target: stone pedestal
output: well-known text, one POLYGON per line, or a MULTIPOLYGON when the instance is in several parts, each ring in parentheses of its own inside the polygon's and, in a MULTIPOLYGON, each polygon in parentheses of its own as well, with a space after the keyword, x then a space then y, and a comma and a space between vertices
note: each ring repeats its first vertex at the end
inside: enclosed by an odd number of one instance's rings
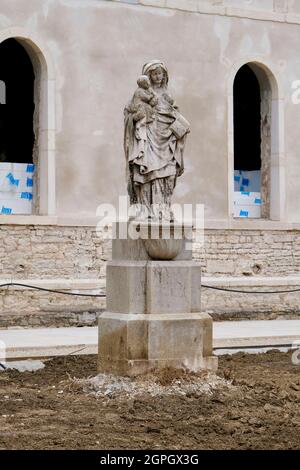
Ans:
POLYGON ((99 317, 99 371, 112 372, 123 375, 132 375, 144 373, 155 368, 169 366, 193 370, 217 368, 217 358, 212 355, 212 320, 209 315, 201 313, 201 267, 192 258, 191 242, 185 237, 190 237, 191 227, 172 226, 169 239, 163 238, 167 236, 166 227, 152 224, 150 234, 148 225, 133 221, 141 238, 135 239, 121 239, 120 236, 126 237, 126 226, 116 223, 115 236, 112 242, 112 259, 107 266, 107 311, 99 317))

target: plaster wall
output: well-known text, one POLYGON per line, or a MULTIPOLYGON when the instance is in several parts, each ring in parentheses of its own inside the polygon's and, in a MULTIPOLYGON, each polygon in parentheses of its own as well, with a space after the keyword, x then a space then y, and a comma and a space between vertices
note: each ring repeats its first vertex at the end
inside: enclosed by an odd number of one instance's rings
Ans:
POLYGON ((119 194, 126 195, 125 168, 122 144, 123 134, 123 108, 135 89, 136 78, 140 74, 142 65, 148 60, 159 57, 168 65, 170 77, 170 90, 176 98, 182 112, 191 123, 192 130, 188 140, 185 155, 185 175, 178 180, 173 202, 190 203, 205 203, 206 220, 228 220, 230 213, 229 183, 231 176, 228 129, 231 116, 228 97, 235 69, 246 62, 255 61, 265 65, 276 79, 283 112, 278 131, 281 144, 278 162, 282 170, 284 209, 281 213, 281 221, 300 223, 300 200, 296 197, 300 179, 299 136, 297 123, 300 118, 300 106, 292 103, 292 83, 300 78, 300 59, 298 53, 299 19, 300 9, 299 2, 273 0, 256 1, 236 0, 212 1, 143 0, 136 1, 75 0, 1 0, 0 32, 8 36, 16 27, 28 37, 36 38, 42 53, 45 47, 54 67, 55 85, 55 134, 50 137, 56 141, 55 167, 56 195, 56 216, 93 217, 99 203, 117 204, 119 194))

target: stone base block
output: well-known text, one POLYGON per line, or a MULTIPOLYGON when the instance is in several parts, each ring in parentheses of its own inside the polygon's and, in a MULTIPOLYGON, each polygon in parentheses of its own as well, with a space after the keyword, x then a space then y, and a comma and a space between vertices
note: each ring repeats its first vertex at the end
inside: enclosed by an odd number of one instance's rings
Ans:
POLYGON ((182 368, 194 371, 205 369, 217 370, 217 357, 212 356, 212 319, 208 314, 198 313, 176 314, 122 314, 106 312, 99 317, 99 362, 98 366, 99 372, 107 372, 122 375, 136 375, 145 373, 155 369, 170 366, 176 368, 182 368))
POLYGON ((146 313, 152 314, 167 313, 176 313, 199 312, 200 308, 201 290, 201 266, 191 261, 148 261, 146 269, 146 304, 147 306, 146 313))
POLYGON ((142 314, 146 313, 146 269, 147 261, 129 261, 110 261, 107 263, 106 276, 106 288, 107 310, 120 313, 138 313, 142 314))
POLYGON ((201 266, 193 261, 118 261, 114 260, 107 263, 107 310, 113 312, 131 314, 129 313, 141 314, 178 313, 199 312, 201 308, 201 266))

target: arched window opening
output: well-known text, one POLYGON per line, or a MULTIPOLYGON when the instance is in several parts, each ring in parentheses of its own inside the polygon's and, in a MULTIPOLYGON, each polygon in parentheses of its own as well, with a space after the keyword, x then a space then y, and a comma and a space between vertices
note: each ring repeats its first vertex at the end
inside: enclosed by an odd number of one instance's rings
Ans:
POLYGON ((10 38, 0 43, 0 84, 5 83, 5 101, 1 100, 0 111, 0 214, 31 214, 33 206, 34 178, 34 164, 33 153, 35 140, 34 129, 34 85, 35 75, 31 60, 25 49, 17 40, 10 38))
POLYGON ((270 214, 270 172, 271 150, 271 119, 272 97, 271 88, 267 74, 255 64, 246 64, 240 68, 235 77, 233 94, 234 108, 234 216, 242 218, 268 218, 270 214))

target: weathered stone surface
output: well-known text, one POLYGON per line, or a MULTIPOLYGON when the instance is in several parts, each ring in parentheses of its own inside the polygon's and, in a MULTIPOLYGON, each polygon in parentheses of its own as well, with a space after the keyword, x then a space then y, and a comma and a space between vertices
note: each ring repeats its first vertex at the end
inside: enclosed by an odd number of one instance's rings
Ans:
POLYGON ((173 261, 172 263, 164 261, 119 261, 113 260, 107 264, 107 280, 106 284, 107 304, 107 309, 114 312, 133 313, 133 314, 146 313, 150 314, 159 313, 177 313, 193 311, 198 312, 201 310, 200 306, 201 272, 201 265, 190 261, 173 261))
MULTIPOLYGON (((156 368, 168 366, 193 370, 217 367, 217 358, 212 358, 212 320, 209 315, 199 313, 201 308, 201 266, 192 260, 172 260, 156 261, 147 259, 142 261, 132 260, 135 245, 139 255, 143 254, 140 249, 140 240, 133 240, 128 253, 131 259, 119 261, 115 259, 108 263, 106 284, 107 298, 107 311, 99 316, 99 370, 129 375, 143 373, 156 368)), ((176 238, 164 239, 162 227, 158 227, 156 242, 173 242, 176 238)), ((146 226, 146 234, 148 239, 149 226, 146 226)), ((185 248, 180 244, 179 251, 185 248)))
POLYGON ((174 261, 170 262, 164 261, 149 261, 146 268, 147 276, 146 292, 147 312, 151 314, 168 313, 180 313, 192 311, 192 273, 191 264, 194 262, 184 261, 174 261))
MULTIPOLYGON (((125 260, 148 260, 153 258, 147 249, 146 242, 148 241, 153 243, 161 241, 167 245, 170 242, 175 241, 177 245, 177 255, 171 259, 180 260, 192 260, 192 251, 190 243, 192 236, 192 227, 179 224, 171 224, 171 230, 169 225, 157 224, 138 223, 132 220, 129 227, 127 223, 121 222, 117 222, 113 230, 116 237, 112 240, 112 259, 125 260), (162 241, 162 235, 167 238, 162 241)), ((160 259, 164 259, 163 253, 160 253, 160 259)))
POLYGON ((152 260, 172 260, 176 258, 181 250, 182 244, 182 240, 177 240, 173 239, 165 240, 160 239, 158 240, 149 239, 144 241, 144 245, 148 254, 152 260))
POLYGON ((146 313, 146 269, 147 261, 115 261, 108 262, 107 267, 106 294, 107 292, 107 309, 114 312, 133 313, 146 313))
POLYGON ((165 220, 169 221, 174 219, 173 213, 171 209, 171 199, 176 183, 176 179, 182 175, 184 171, 183 155, 187 135, 190 131, 190 123, 180 114, 178 106, 168 90, 169 72, 163 61, 159 60, 151 60, 142 66, 142 74, 137 81, 138 86, 132 98, 124 110, 125 119, 124 140, 124 147, 127 164, 127 169, 126 173, 128 180, 127 188, 131 204, 136 206, 136 215, 138 219, 165 220))
POLYGON ((184 368, 196 371, 203 368, 216 370, 217 366, 217 358, 212 356, 212 321, 208 314, 171 314, 141 315, 119 314, 105 312, 99 319, 99 371, 113 372, 119 374, 132 375, 144 373, 156 368, 171 366, 178 368, 184 368))
MULTIPOLYGON (((82 278, 99 278, 99 273, 105 279, 105 268, 107 259, 111 259, 111 241, 97 236, 95 227, 75 227, 57 226, 9 226, 1 225, 0 230, 0 256, 1 278, 15 277, 20 278, 67 278, 71 279, 82 278), (52 241, 55 237, 55 245, 59 240, 59 251, 52 249, 52 241), (35 250, 36 244, 43 247, 43 253, 35 250), (12 240, 11 244, 6 244, 6 240, 12 240), (46 264, 38 264, 43 260, 46 264), (82 265, 79 260, 84 260, 82 265), (87 259, 90 264, 86 264, 87 259)), ((205 243, 203 247, 193 243, 193 258, 199 261, 202 267, 202 274, 206 276, 242 276, 245 271, 254 274, 256 264, 261 267, 260 276, 284 276, 300 274, 300 230, 226 230, 218 229, 205 231, 205 243)), ((114 240, 121 244, 113 258, 124 259, 132 259, 129 255, 129 248, 125 248, 128 240, 114 240), (121 250, 125 250, 124 258, 119 257, 121 250)), ((144 252, 138 255, 138 259, 147 259, 144 252)), ((192 252, 187 252, 183 259, 188 259, 192 252)))
MULTIPOLYGON (((55 288, 60 289, 59 279, 69 280, 102 279, 105 285, 107 259, 111 259, 111 241, 97 235, 94 227, 45 226, 17 226, 1 225, 0 230, 0 259, 1 279, 27 280, 27 283, 35 284, 34 280, 56 280, 55 288), (53 238, 60 241, 58 251, 51 249, 56 244, 48 241, 53 238), (43 254, 35 251, 36 243, 45 247, 43 254), (79 259, 90 259, 90 266, 80 264, 79 259), (7 239, 16 241, 12 244, 4 244, 7 239)), ((229 280, 241 277, 249 281, 249 286, 245 285, 241 289, 256 290, 263 288, 259 279, 255 287, 250 287, 250 280, 258 277, 270 280, 266 290, 289 289, 289 285, 281 283, 274 278, 281 276, 288 279, 300 274, 300 232, 296 230, 230 230, 217 229, 205 231, 205 246, 193 245, 193 259, 198 261, 202 269, 202 276, 206 278, 223 277, 228 276, 229 280)), ((73 297, 19 289, 10 288, 0 289, 0 327, 19 325, 54 325, 83 324, 95 324, 98 313, 105 307, 105 299, 73 297), (88 311, 91 315, 88 321, 83 314, 88 311)), ((265 295, 225 293, 202 288, 202 312, 207 312, 219 318, 237 317, 246 318, 274 318, 279 315, 294 316, 299 313, 299 301, 298 294, 265 295)), ((77 292, 85 292, 84 288, 78 287, 77 292)), ((201 310, 196 306, 194 312, 201 310)), ((118 257, 123 245, 117 254, 118 257)))

